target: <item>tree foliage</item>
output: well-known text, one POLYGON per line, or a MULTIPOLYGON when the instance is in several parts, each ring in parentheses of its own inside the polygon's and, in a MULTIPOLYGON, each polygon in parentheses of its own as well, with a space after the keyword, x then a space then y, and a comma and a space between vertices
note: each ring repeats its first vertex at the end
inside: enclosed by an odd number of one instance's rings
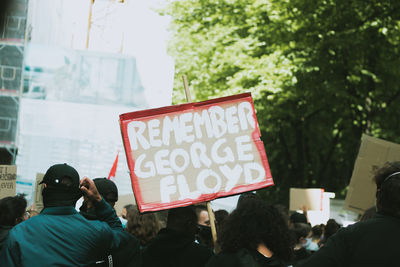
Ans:
POLYGON ((397 107, 400 103, 400 1, 386 0, 278 0, 182 0, 171 2, 164 12, 172 17, 170 51, 176 63, 174 102, 183 103, 184 95, 180 75, 187 74, 196 101, 244 92, 252 92, 264 143, 276 186, 272 189, 263 190, 264 196, 274 202, 287 202, 289 187, 322 187, 343 196, 350 179, 361 136, 365 133, 399 143, 400 112, 397 107))

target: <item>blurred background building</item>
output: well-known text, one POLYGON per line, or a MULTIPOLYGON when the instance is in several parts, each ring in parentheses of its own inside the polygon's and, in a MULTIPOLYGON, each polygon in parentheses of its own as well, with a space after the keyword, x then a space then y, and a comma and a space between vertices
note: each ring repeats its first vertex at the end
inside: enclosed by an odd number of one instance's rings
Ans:
POLYGON ((9 164, 15 161, 18 148, 17 144, 18 114, 20 105, 23 79, 25 41, 25 37, 27 21, 27 0, 17 0, 7 16, 3 18, 4 22, 4 29, 1 33, 0 38, 0 164, 9 164))
POLYGON ((174 64, 166 52, 166 26, 168 21, 150 9, 151 5, 154 1, 120 0, 17 0, 17 6, 7 18, 6 29, 1 39, 0 54, 1 75, 0 84, 0 157, 3 165, 14 163, 18 166, 17 192, 25 192, 31 199, 36 173, 44 173, 52 164, 65 162, 75 167, 81 176, 96 177, 107 177, 118 152, 120 153, 115 180, 121 194, 131 193, 130 179, 123 148, 118 119, 119 114, 136 110, 171 105, 174 64))

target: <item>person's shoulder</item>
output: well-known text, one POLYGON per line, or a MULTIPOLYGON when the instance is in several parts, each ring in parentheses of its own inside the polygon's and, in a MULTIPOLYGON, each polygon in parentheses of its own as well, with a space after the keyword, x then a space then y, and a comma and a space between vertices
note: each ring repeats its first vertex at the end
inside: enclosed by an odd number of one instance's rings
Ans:
POLYGON ((365 221, 367 222, 371 221, 372 222, 386 224, 390 224, 398 226, 400 225, 400 219, 399 217, 395 217, 381 214, 382 213, 377 213, 374 218, 367 220, 365 221))
POLYGON ((210 259, 205 266, 208 267, 222 267, 226 266, 233 267, 238 267, 240 266, 240 262, 236 253, 221 252, 211 257, 210 259))
POLYGON ((118 236, 121 240, 121 244, 122 243, 131 247, 140 248, 140 242, 135 236, 124 230, 115 230, 114 233, 118 235, 118 236))
POLYGON ((193 242, 192 245, 193 248, 205 254, 209 254, 212 255, 214 254, 211 248, 208 247, 202 244, 198 244, 200 243, 193 242))
POLYGON ((98 231, 104 231, 108 232, 113 230, 112 229, 106 222, 98 220, 89 220, 83 217, 83 216, 79 214, 79 215, 81 218, 80 219, 83 223, 88 225, 92 228, 98 231))
POLYGON ((197 259, 196 265, 192 265, 195 266, 204 266, 204 265, 214 254, 213 250, 210 248, 202 244, 199 244, 193 241, 184 249, 184 252, 182 251, 185 256, 183 257, 196 257, 197 259))
POLYGON ((340 229, 339 231, 344 232, 351 232, 349 233, 357 232, 370 231, 371 229, 382 228, 390 227, 399 228, 400 224, 400 219, 392 217, 379 214, 376 215, 376 216, 367 220, 363 221, 357 222, 346 227, 340 229))
POLYGON ((13 243, 18 240, 19 240, 20 237, 26 233, 26 229, 30 228, 35 226, 37 224, 32 224, 32 221, 29 221, 27 220, 16 225, 10 229, 7 235, 7 239, 6 237, 7 242, 13 243))
POLYGON ((280 267, 285 266, 278 261, 274 258, 267 258, 260 254, 256 251, 251 251, 245 248, 242 248, 235 252, 222 252, 210 258, 210 259, 206 265, 206 267, 252 267, 265 266, 280 267))
POLYGON ((37 215, 22 222, 16 225, 10 230, 9 234, 13 234, 17 233, 21 231, 23 232, 24 231, 28 228, 35 227, 36 225, 40 225, 42 218, 37 215))
POLYGON ((110 236, 113 230, 112 229, 107 223, 99 220, 89 220, 85 218, 85 217, 78 213, 76 213, 71 220, 73 220, 76 227, 79 228, 84 231, 88 231, 92 233, 93 235, 102 236, 105 238, 110 238, 110 236))

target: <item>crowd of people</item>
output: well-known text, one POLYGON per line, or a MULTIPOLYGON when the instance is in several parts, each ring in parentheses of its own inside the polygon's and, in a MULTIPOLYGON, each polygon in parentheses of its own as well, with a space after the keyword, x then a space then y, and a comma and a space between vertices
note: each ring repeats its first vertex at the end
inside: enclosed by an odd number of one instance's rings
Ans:
POLYGON ((105 178, 90 179, 86 177, 80 179, 78 172, 71 166, 64 164, 57 164, 50 167, 44 176, 42 193, 44 209, 40 211, 27 210, 27 200, 21 195, 0 199, 0 266, 166 266, 247 267, 270 266, 397 266, 397 242, 400 236, 400 162, 391 162, 379 169, 374 177, 377 186, 376 206, 365 213, 358 222, 347 227, 342 227, 332 218, 325 224, 311 226, 305 213, 294 213, 290 215, 282 205, 270 205, 253 193, 245 193, 240 196, 236 209, 230 214, 224 210, 215 211, 218 239, 215 245, 211 232, 209 215, 206 207, 201 205, 182 207, 154 213, 140 213, 135 205, 131 204, 124 207, 121 217, 117 216, 114 206, 118 199, 118 189, 112 181, 105 178), (79 211, 75 208, 77 202, 83 196, 83 201, 79 211))

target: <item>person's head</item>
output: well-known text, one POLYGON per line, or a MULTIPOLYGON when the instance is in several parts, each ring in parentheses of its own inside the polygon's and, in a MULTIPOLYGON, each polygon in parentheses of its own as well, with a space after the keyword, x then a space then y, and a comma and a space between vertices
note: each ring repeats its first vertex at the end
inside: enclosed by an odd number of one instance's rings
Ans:
POLYGON ((159 211, 155 213, 155 214, 160 226, 160 228, 166 228, 167 223, 168 211, 169 210, 161 210, 163 211, 159 211))
POLYGON ((396 217, 400 217, 400 160, 395 162, 388 162, 381 168, 376 172, 374 179, 377 186, 376 200, 378 212, 383 214, 392 216, 396 217))
POLYGON ((325 228, 324 237, 324 242, 325 242, 340 229, 341 226, 333 219, 329 219, 326 224, 325 228))
POLYGON ((94 178, 93 181, 98 191, 102 196, 105 200, 107 202, 112 206, 110 207, 114 207, 116 202, 118 201, 118 191, 117 187, 113 181, 109 180, 106 178, 94 178))
POLYGON ((214 212, 215 218, 217 225, 222 225, 225 220, 229 215, 229 213, 225 210, 222 209, 218 210, 214 212))
POLYGON ((290 221, 289 212, 288 207, 282 204, 274 204, 273 206, 279 211, 285 222, 289 225, 290 221))
POLYGON ((6 197, 0 200, 0 225, 7 226, 13 226, 25 220, 25 211, 27 206, 27 202, 24 196, 22 195, 16 195, 18 196, 10 197, 6 197))
POLYGON ((127 219, 127 212, 130 208, 134 208, 135 206, 132 204, 128 204, 124 206, 121 213, 121 217, 124 219, 127 219))
POLYGON ((309 224, 305 223, 294 223, 291 229, 291 230, 293 233, 296 240, 296 244, 298 245, 302 245, 304 246, 306 244, 307 238, 311 238, 311 227, 309 224))
POLYGON ((41 183, 44 183, 42 192, 43 198, 43 203, 45 207, 64 206, 75 206, 76 202, 82 195, 80 188, 80 180, 78 172, 72 167, 64 163, 65 164, 57 164, 50 167, 46 172, 41 183))
POLYGON ((272 251, 276 256, 282 260, 289 260, 292 256, 292 252, 294 245, 293 239, 289 231, 287 224, 282 217, 277 209, 270 205, 268 205, 260 199, 251 199, 243 202, 231 213, 225 221, 221 234, 221 238, 220 243, 222 251, 229 252, 235 252, 242 248, 252 250, 256 250, 259 245, 262 244, 272 251))
MULTIPOLYGON (((221 229, 223 229, 225 222, 229 215, 229 213, 225 210, 221 209, 214 212, 216 224, 217 240, 220 240, 221 233, 221 229)), ((211 236, 211 243, 213 247, 214 245, 212 241, 212 233, 211 236)))
POLYGON ((247 200, 260 199, 260 198, 256 193, 252 192, 245 192, 243 193, 239 196, 237 204, 237 208, 243 203, 247 201, 247 200))
POLYGON ((195 206, 195 208, 196 213, 197 217, 197 223, 198 229, 196 238, 199 243, 208 247, 213 247, 213 243, 211 227, 208 211, 207 207, 203 205, 199 205, 195 206))
POLYGON ((210 225, 210 221, 207 208, 205 206, 201 205, 197 205, 196 207, 195 205, 195 210, 197 217, 197 223, 198 225, 207 226, 209 227, 210 225))
POLYGON ((197 217, 194 209, 193 206, 186 206, 188 207, 183 207, 171 209, 168 211, 167 226, 166 228, 169 229, 184 233, 186 233, 186 234, 194 237, 197 231, 197 217))
POLYGON ((297 223, 302 223, 307 224, 308 222, 307 223, 307 218, 305 214, 296 212, 292 214, 291 215, 289 221, 291 226, 292 226, 297 223))
POLYGON ((312 232, 312 239, 315 241, 319 241, 321 238, 323 233, 323 229, 321 225, 316 225, 314 226, 313 226, 311 230, 312 232))
POLYGON ((126 230, 127 231, 132 234, 137 238, 138 238, 142 246, 146 246, 157 234, 160 229, 160 226, 156 217, 154 213, 150 213, 140 214, 136 208, 133 206, 127 209, 127 221, 128 219, 126 230))

